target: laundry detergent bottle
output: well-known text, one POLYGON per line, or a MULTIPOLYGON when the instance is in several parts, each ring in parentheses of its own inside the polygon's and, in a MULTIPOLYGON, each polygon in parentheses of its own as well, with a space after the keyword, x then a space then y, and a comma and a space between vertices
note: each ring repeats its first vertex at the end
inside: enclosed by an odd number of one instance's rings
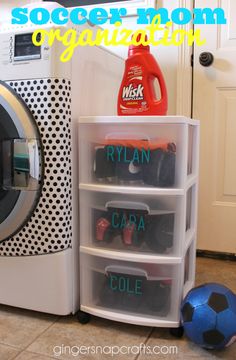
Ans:
MULTIPOLYGON (((150 115, 166 115, 167 112, 168 102, 166 86, 164 78, 160 68, 154 57, 150 52, 150 47, 142 44, 136 46, 132 45, 129 47, 128 56, 125 65, 125 70, 118 97, 118 115, 124 116, 129 115, 139 115, 143 116, 150 115), (160 98, 157 98, 155 87, 156 80, 158 81, 160 90, 160 98)), ((141 38, 141 33, 137 37, 137 42, 139 42, 141 38)), ((149 39, 145 36, 145 42, 149 39)))

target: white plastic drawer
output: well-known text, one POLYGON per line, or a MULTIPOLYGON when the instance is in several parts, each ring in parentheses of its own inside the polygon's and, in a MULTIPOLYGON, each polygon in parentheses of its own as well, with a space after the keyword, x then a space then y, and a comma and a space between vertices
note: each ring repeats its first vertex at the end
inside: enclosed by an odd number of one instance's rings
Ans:
POLYGON ((197 170, 193 164, 195 152, 192 147, 197 145, 188 134, 191 127, 186 124, 180 124, 160 122, 154 123, 139 123, 135 124, 125 123, 89 123, 89 118, 87 123, 79 123, 79 131, 80 183, 134 186, 160 188, 183 188, 188 176, 197 170))
POLYGON ((182 243, 185 237, 181 235, 183 228, 181 221, 181 212, 183 208, 184 197, 180 196, 161 196, 124 194, 110 193, 80 190, 80 237, 82 246, 100 248, 119 251, 129 251, 141 253, 151 253, 165 256, 176 255, 180 254, 182 243))
POLYGON ((181 300, 181 292, 179 284, 180 276, 180 265, 166 265, 130 262, 113 260, 105 258, 92 256, 85 254, 81 254, 81 305, 87 307, 108 310, 125 314, 164 319, 167 321, 178 321, 179 311, 179 304, 181 300))

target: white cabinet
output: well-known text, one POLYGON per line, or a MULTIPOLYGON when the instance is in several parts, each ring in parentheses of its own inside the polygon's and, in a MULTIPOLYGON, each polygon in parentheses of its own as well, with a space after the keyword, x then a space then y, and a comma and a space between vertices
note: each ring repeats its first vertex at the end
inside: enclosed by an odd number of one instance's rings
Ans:
POLYGON ((194 284, 196 240, 199 145, 199 122, 183 117, 82 117, 79 122, 79 181, 80 203, 80 236, 81 310, 87 313, 114 320, 149 326, 178 327, 180 318, 180 304, 183 297, 194 284))

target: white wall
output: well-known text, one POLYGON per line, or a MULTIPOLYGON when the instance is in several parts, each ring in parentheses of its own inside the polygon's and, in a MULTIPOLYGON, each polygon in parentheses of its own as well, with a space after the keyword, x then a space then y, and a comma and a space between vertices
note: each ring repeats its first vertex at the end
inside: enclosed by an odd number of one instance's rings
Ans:
POLYGON ((25 5, 31 3, 36 2, 36 0, 0 0, 1 1, 0 6, 0 24, 5 21, 9 20, 11 17, 11 10, 13 7, 17 7, 25 5))
MULTIPOLYGON (((152 47, 151 50, 152 53, 155 57, 162 69, 167 85, 169 101, 169 109, 168 113, 172 115, 176 115, 176 103, 177 75, 178 53, 178 48, 173 46, 169 47, 160 46, 158 47, 152 47)), ((7 13, 10 14, 12 7, 25 5, 29 3, 40 2, 39 0, 1 0, 0 11, 0 19, 5 19, 7 13)), ((123 25, 127 28, 134 29, 141 28, 137 24, 136 17, 128 17, 123 20, 123 25)), ((172 0, 171 2, 168 0, 161 0, 161 6, 169 9, 170 11, 179 6, 179 0, 172 0)), ((127 47, 113 47, 111 51, 114 51, 126 59, 128 50, 127 47)), ((122 79, 122 73, 121 76, 122 79)))

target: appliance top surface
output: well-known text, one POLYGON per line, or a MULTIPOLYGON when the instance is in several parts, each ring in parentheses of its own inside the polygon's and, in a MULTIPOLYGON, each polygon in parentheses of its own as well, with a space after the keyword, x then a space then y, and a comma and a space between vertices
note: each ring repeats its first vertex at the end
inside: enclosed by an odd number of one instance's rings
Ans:
MULTIPOLYGON (((70 23, 63 26, 56 26, 51 23, 40 27, 30 24, 21 26, 8 24, 5 23, 1 28, 0 33, 0 42, 2 46, 0 48, 0 80, 7 81, 44 78, 64 78, 72 81, 72 59, 75 64, 80 58, 78 55, 78 47, 69 62, 62 62, 60 59, 61 54, 67 49, 60 41, 55 40, 53 44, 50 47, 47 35, 45 40, 41 46, 34 46, 32 42, 32 35, 35 30, 43 29, 49 31, 53 29, 61 29, 61 34, 63 34, 69 29, 77 30, 78 35, 84 30, 91 29, 93 32, 98 30, 98 26, 92 26, 88 23, 80 26, 76 26, 70 23)), ((114 52, 104 46, 98 46, 105 52, 119 58, 114 52)), ((86 52, 86 47, 83 46, 79 51, 86 52)), ((78 67, 74 65, 73 69, 77 71, 78 67)))

